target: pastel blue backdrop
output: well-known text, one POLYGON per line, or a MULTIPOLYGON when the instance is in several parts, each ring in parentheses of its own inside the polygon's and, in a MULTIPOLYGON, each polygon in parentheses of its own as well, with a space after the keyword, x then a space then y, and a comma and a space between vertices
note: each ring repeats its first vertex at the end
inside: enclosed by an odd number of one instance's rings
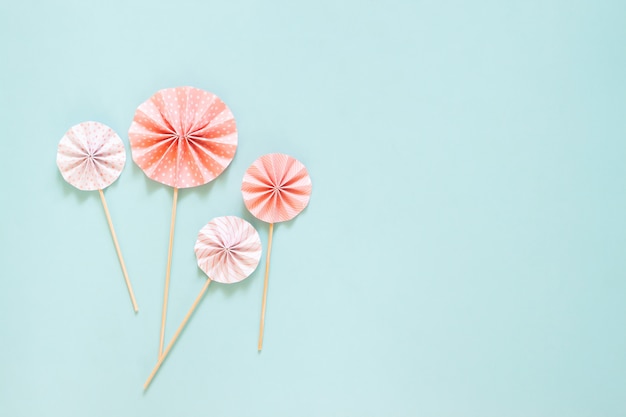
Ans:
POLYGON ((2 203, 0 207, 0 416, 619 416, 626 415, 626 45, 626 4, 622 1, 251 1, 21 1, 0 3, 0 124, 2 128, 2 203), (55 165, 57 142, 71 125, 93 119, 114 127, 129 148, 127 133, 136 107, 158 89, 189 84, 218 94, 231 108, 239 125, 240 148, 226 173, 209 186, 180 191, 167 330, 168 341, 205 281, 192 252, 198 230, 216 215, 239 215, 253 222, 266 246, 268 228, 245 211, 239 189, 244 170, 263 153, 284 152, 299 158, 309 169, 314 184, 310 205, 298 218, 275 229, 264 352, 256 353, 264 261, 250 278, 237 286, 212 285, 150 389, 144 393, 141 387, 156 361, 170 217, 172 189, 150 181, 129 158, 121 178, 105 191, 141 310, 133 315, 97 192, 80 192, 64 182, 55 165))

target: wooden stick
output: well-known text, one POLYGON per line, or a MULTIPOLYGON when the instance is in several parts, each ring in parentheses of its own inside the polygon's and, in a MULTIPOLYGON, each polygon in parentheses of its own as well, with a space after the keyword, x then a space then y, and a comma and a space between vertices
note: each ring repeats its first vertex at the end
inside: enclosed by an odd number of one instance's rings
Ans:
POLYGON ((175 226, 176 210, 178 192, 178 188, 174 188, 172 211, 169 242, 167 266, 164 293, 164 298, 162 310, 162 316, 160 332, 159 353, 159 358, 162 356, 163 352, 164 339, 168 300, 170 276, 172 256, 174 235, 175 226))
POLYGON ((263 295, 262 304, 261 318, 260 323, 260 331, 258 343, 258 351, 262 350, 264 330, 265 315, 268 284, 270 261, 272 242, 273 228, 274 224, 270 222, 269 231, 269 235, 266 262, 265 274, 263 295))
POLYGON ((160 356, 158 361, 148 378, 144 384, 144 390, 146 390, 150 384, 160 367, 169 353, 180 334, 205 293, 211 281, 208 278, 200 293, 197 297, 192 306, 183 320, 166 349, 164 353, 160 356))
POLYGON ((138 308, 137 304, 132 287, 128 275, 120 248, 110 215, 103 191, 102 189, 98 189, 104 209, 105 213, 118 257, 129 293, 133 307, 134 311, 138 313, 138 308))

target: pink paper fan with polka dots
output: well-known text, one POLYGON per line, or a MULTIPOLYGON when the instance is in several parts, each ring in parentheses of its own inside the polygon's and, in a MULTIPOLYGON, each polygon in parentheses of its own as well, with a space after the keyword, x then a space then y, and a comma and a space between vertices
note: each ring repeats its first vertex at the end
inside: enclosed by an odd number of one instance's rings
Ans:
POLYGON ((191 87, 179 87, 160 90, 137 108, 129 132, 130 145, 133 159, 149 178, 174 188, 170 234, 162 314, 159 357, 163 352, 168 293, 170 277, 178 189, 199 186, 212 181, 224 171, 233 159, 237 148, 237 129, 233 114, 223 101, 213 93, 191 87))
POLYGON ((103 189, 112 184, 120 175, 126 162, 126 154, 124 146, 120 138, 110 127, 98 122, 89 121, 75 125, 68 130, 58 144, 57 165, 64 179, 73 186, 81 190, 96 190, 103 189))
POLYGON ((212 93, 191 87, 179 87, 160 90, 137 108, 132 124, 129 130, 129 136, 133 159, 149 178, 175 188, 187 188, 206 184, 221 174, 230 163, 234 157, 237 146, 237 130, 234 116, 225 103, 212 93))

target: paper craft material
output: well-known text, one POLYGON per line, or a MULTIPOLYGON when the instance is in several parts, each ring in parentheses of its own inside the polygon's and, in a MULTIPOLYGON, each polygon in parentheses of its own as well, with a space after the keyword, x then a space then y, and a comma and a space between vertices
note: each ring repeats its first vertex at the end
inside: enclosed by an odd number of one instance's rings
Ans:
POLYGON ((57 165, 64 179, 76 188, 87 191, 98 190, 103 206, 118 257, 134 310, 138 312, 138 307, 111 219, 103 190, 119 177, 125 164, 126 155, 124 146, 120 138, 110 127, 98 122, 89 121, 73 126, 67 131, 58 144, 57 165))
POLYGON ((249 276, 256 268, 260 260, 262 248, 258 233, 251 224, 240 218, 233 216, 217 217, 211 221, 200 230, 194 249, 196 254, 198 265, 209 277, 172 339, 158 361, 144 385, 144 391, 148 387, 199 303, 212 280, 220 283, 229 284, 241 281, 249 276))
POLYGON ((248 169, 244 176, 241 188, 245 205, 252 214, 259 219, 269 223, 269 233, 263 294, 258 345, 258 351, 262 350, 271 250, 274 223, 290 220, 300 213, 308 204, 312 188, 310 177, 304 165, 294 158, 284 154, 276 153, 265 155, 256 160, 248 169))
POLYGON ((173 245, 178 189, 203 185, 213 180, 223 172, 233 159, 237 146, 237 127, 232 112, 215 94, 192 87, 179 87, 160 90, 137 108, 129 133, 132 155, 133 159, 149 178, 174 188, 167 264, 159 346, 159 357, 163 354, 163 349, 173 245))
POLYGON ((200 231, 194 248, 197 258, 198 266, 214 281, 226 284, 236 283, 248 277, 257 268, 261 254, 261 245, 259 235, 251 224, 240 218, 233 216, 218 217, 209 223, 200 231))

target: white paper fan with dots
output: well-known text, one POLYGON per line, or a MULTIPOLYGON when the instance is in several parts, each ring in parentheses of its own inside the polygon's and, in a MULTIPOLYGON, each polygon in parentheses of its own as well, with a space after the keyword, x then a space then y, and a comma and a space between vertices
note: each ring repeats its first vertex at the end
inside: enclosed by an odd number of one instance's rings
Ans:
POLYGON ((74 126, 67 131, 58 144, 57 165, 64 179, 78 189, 87 191, 98 190, 109 226, 134 310, 138 312, 138 308, 122 255, 103 191, 103 189, 110 185, 120 176, 126 161, 126 153, 124 145, 118 135, 109 127, 99 122, 87 121, 74 126))
POLYGON ((73 126, 64 135, 58 145, 57 164, 62 175, 68 183, 81 190, 96 190, 103 189, 112 184, 120 175, 126 162, 126 154, 124 146, 120 138, 110 127, 98 122, 88 121, 73 126))

